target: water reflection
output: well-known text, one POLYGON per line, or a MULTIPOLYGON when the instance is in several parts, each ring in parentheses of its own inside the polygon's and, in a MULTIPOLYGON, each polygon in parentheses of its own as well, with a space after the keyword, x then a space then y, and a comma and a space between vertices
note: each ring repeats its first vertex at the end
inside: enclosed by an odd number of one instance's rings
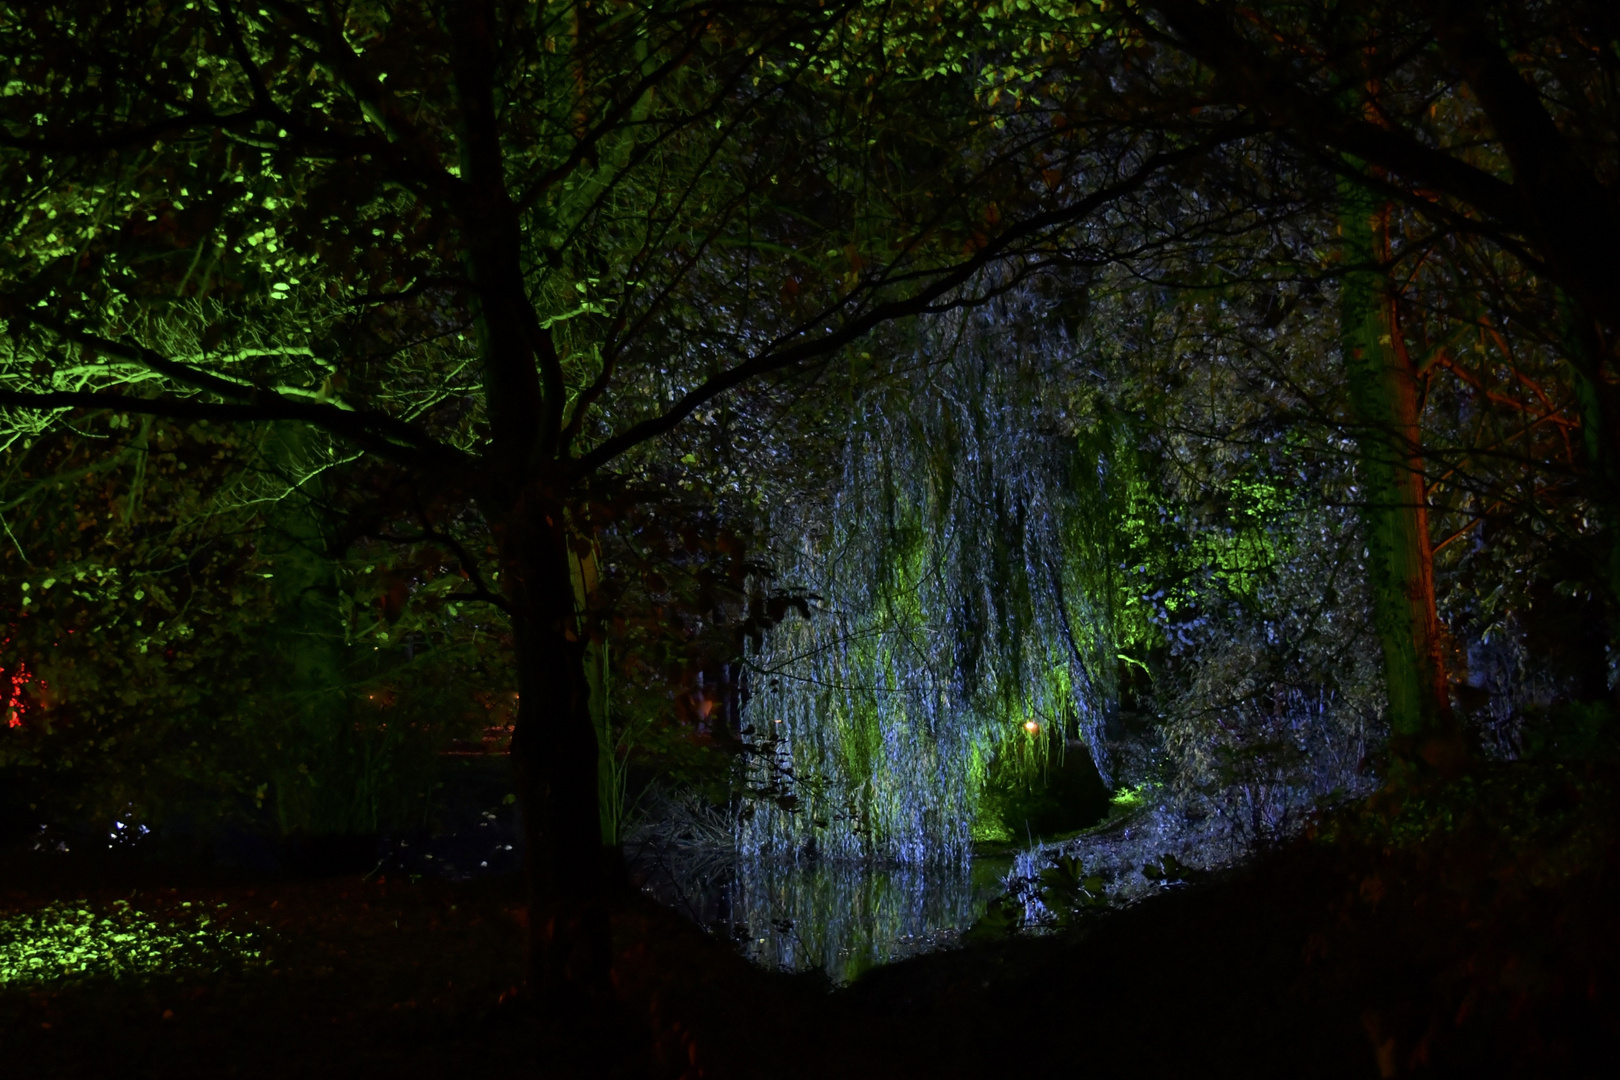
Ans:
POLYGON ((848 983, 866 969, 951 945, 983 914, 989 901, 1004 890, 1010 859, 978 859, 970 864, 926 868, 827 861, 796 865, 757 860, 707 860, 677 864, 650 856, 642 862, 643 887, 655 897, 735 944, 746 957, 762 966, 792 971, 823 970, 834 983, 848 983))

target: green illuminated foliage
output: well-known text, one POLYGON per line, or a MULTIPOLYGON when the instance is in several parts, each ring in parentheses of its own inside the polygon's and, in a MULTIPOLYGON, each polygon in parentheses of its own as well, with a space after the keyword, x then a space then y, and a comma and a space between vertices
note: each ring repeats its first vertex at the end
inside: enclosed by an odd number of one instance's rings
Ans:
POLYGON ((107 907, 85 906, 81 903, 53 903, 27 912, 0 915, 0 987, 113 978, 131 978, 251 964, 260 959, 260 935, 235 929, 223 922, 220 913, 189 905, 154 916, 120 900, 107 907))
POLYGON ((56 814, 106 823, 133 811, 142 818, 185 810, 215 814, 241 797, 250 780, 236 747, 243 734, 241 704, 253 676, 240 662, 255 624, 266 618, 270 603, 263 563, 234 545, 229 522, 208 521, 206 487, 231 473, 243 450, 228 431, 137 420, 125 427, 114 414, 38 441, 28 457, 12 456, 5 462, 10 532, 0 554, 0 577, 27 599, 8 620, 3 666, 23 661, 36 674, 24 719, 0 741, 0 765, 13 798, 52 805, 56 814))
POLYGON ((1111 804, 1117 812, 1128 813, 1140 809, 1147 805, 1152 792, 1152 786, 1148 784, 1140 784, 1133 787, 1122 786, 1115 791, 1111 798, 1111 804))
MULTIPOLYGON (((569 642, 604 636, 610 613, 573 589, 555 553, 596 541, 616 493, 665 487, 743 503, 754 495, 736 458, 769 422, 774 387, 758 411, 722 404, 734 387, 813 372, 876 326, 981 299, 999 287, 981 271, 1040 261, 1056 236, 1203 149, 1101 122, 1083 138, 1078 120, 1061 118, 1064 146, 1048 145, 1070 89, 1034 75, 1041 64, 1078 64, 1128 37, 1088 5, 858 5, 834 9, 493 3, 439 12, 408 3, 309 4, 277 0, 261 5, 16 5, 1 18, 0 201, 9 222, 0 274, 0 392, 6 409, 0 443, 35 476, 46 434, 91 415, 234 425, 250 499, 269 506, 295 492, 347 521, 344 537, 449 552, 458 572, 403 575, 412 604, 383 606, 407 620, 489 603, 554 643, 529 654, 512 638, 527 704, 562 684, 545 657, 577 658, 569 642), (277 422, 313 428, 295 465, 253 451, 277 422), (544 522, 552 547, 518 544, 544 522), (689 438, 652 447, 680 427, 689 438)), ((389 618, 357 629, 380 650, 411 633, 389 618)), ((582 737, 574 774, 599 773, 582 737)), ((569 693, 585 728, 590 692, 569 693)), ((231 505, 199 500, 200 519, 231 505)))

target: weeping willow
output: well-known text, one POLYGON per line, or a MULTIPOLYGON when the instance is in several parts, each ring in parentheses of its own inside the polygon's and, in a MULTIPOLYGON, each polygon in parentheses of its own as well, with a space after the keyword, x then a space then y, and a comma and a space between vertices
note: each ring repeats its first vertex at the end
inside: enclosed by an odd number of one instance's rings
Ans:
POLYGON ((1020 345, 999 332, 992 311, 918 327, 909 377, 853 399, 836 490, 771 521, 775 536, 792 538, 777 554, 778 578, 811 596, 811 617, 781 623, 756 657, 746 717, 756 749, 748 760, 749 784, 772 798, 752 801, 739 826, 739 846, 747 854, 887 859, 908 863, 963 859, 975 839, 1003 838, 984 798, 992 771, 1034 779, 1076 740, 1086 745, 1111 784, 1106 733, 1117 703, 1120 650, 1133 633, 1122 591, 1119 528, 1130 515, 1133 486, 1124 428, 1093 405, 1097 393, 1067 372, 1063 339, 1020 345))

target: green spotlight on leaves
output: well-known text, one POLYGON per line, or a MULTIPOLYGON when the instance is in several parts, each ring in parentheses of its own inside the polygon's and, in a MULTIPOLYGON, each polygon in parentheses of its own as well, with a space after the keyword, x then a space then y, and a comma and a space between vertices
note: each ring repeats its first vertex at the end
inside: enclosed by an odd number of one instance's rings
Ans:
POLYGON ((199 908, 158 916, 137 910, 124 900, 97 910, 87 905, 59 902, 28 912, 0 916, 0 985, 153 975, 188 970, 212 970, 229 963, 252 963, 261 957, 257 936, 222 926, 199 908))

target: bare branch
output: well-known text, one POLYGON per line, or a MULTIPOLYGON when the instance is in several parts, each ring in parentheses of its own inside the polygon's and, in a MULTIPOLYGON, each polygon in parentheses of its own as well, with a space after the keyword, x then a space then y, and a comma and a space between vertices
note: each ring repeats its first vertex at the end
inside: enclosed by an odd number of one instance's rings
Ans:
POLYGON ((296 421, 310 424, 397 463, 419 469, 436 471, 469 465, 470 461, 463 453, 437 443, 425 446, 405 444, 392 439, 368 422, 368 414, 346 411, 325 404, 290 401, 273 394, 253 403, 239 402, 215 403, 186 398, 145 398, 108 391, 55 391, 33 392, 0 389, 0 407, 42 412, 76 409, 104 410, 154 416, 177 420, 229 423, 281 421, 296 421))
MULTIPOLYGON (((878 304, 821 337, 791 345, 785 341, 715 375, 687 393, 665 412, 640 422, 611 437, 574 462, 571 471, 578 476, 593 472, 636 446, 672 431, 683 419, 707 401, 753 378, 828 356, 886 322, 939 310, 937 302, 990 266, 1016 256, 1018 243, 1084 219, 1101 208, 1141 188, 1156 174, 1173 165, 1207 154, 1220 145, 1253 133, 1248 127, 1235 128, 1190 146, 1152 155, 1136 171, 1117 183, 1103 187, 1074 204, 1034 216, 1014 224, 955 266, 939 271, 937 276, 911 297, 878 304)), ((853 294, 841 306, 849 307, 853 294)), ((961 300, 945 306, 959 306, 961 300)))

